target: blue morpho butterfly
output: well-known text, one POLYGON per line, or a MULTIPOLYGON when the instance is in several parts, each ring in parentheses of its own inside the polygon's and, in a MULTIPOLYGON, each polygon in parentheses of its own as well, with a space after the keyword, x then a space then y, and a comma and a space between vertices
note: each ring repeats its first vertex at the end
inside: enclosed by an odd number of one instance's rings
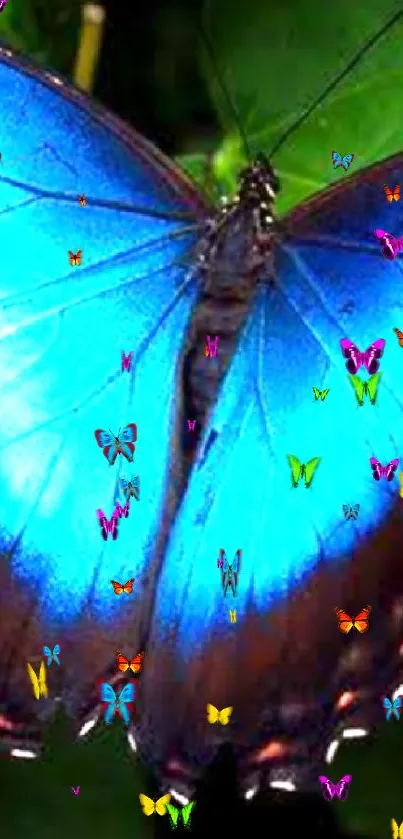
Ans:
MULTIPOLYGON (((260 748, 273 730, 299 734, 295 754, 309 731, 310 754, 323 755, 336 691, 345 682, 343 647, 332 623, 333 608, 353 588, 357 602, 376 602, 378 574, 389 591, 402 535, 392 516, 398 493, 393 483, 372 481, 367 465, 372 455, 385 462, 402 455, 403 423, 402 360, 399 349, 388 343, 382 360, 383 388, 377 404, 356 408, 338 342, 344 336, 365 347, 378 337, 389 338, 401 312, 403 276, 401 259, 384 260, 372 231, 390 226, 390 209, 383 200, 383 184, 403 181, 403 159, 399 154, 318 194, 277 223, 273 219, 278 180, 266 157, 259 157, 241 173, 237 198, 219 210, 210 209, 188 178, 143 138, 63 82, 1 50, 0 55, 0 104, 3 160, 0 181, 0 214, 2 243, 0 451, 2 580, 2 627, 13 625, 16 608, 29 632, 18 648, 53 632, 68 646, 72 666, 62 670, 60 691, 72 712, 78 714, 99 676, 105 676, 117 638, 147 652, 136 721, 140 751, 160 766, 173 754, 197 762, 207 760, 217 744, 204 721, 206 702, 234 706, 234 722, 228 728, 240 749, 260 748), (134 468, 142 478, 142 500, 115 540, 102 543, 93 519, 96 508, 111 509, 127 464, 120 458, 110 467, 94 439, 94 429, 122 428, 129 420, 138 426, 134 468), (229 556, 242 548, 243 562, 237 589, 237 631, 229 624, 214 558, 223 543, 229 556), (296 451, 304 464, 313 453, 321 457, 321 467, 308 491, 293 490, 286 454, 296 451), (360 518, 348 529, 339 514, 347 493, 360 503, 360 518), (135 593, 125 599, 114 597, 109 580, 136 578, 135 593), (320 418, 309 387, 313 381, 332 388, 332 398, 321 405, 320 418), (76 241, 85 251, 83 265, 70 270, 65 253, 76 241), (220 335, 219 351, 214 365, 204 355, 205 335, 220 335), (121 373, 120 348, 133 347, 131 370, 121 373), (200 436, 184 434, 187 417, 196 417, 200 436)), ((23 716, 29 699, 17 680, 10 682, 0 658, 4 703, 13 700, 23 716)), ((394 209, 394 230, 403 230, 403 201, 394 209)), ((386 634, 382 609, 372 637, 386 634)), ((363 675, 364 657, 356 662, 355 681, 363 675)), ((403 587, 399 575, 393 582, 396 597, 403 587)))
POLYGON ((130 721, 130 704, 133 703, 136 697, 136 688, 135 681, 131 680, 125 684, 119 694, 117 695, 112 685, 102 680, 99 685, 99 695, 101 702, 105 705, 104 716, 104 721, 107 725, 111 723, 116 713, 121 717, 124 723, 128 726, 130 721))

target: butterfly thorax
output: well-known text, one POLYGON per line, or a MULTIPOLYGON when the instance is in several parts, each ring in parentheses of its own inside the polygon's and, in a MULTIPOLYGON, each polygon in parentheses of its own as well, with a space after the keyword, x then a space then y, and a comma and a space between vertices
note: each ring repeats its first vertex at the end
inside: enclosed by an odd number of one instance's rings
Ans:
POLYGON ((209 219, 199 244, 196 257, 200 278, 201 293, 188 330, 183 361, 182 390, 184 397, 184 415, 196 417, 196 434, 186 436, 184 443, 187 452, 196 450, 200 430, 205 427, 206 418, 214 402, 239 339, 244 322, 250 309, 258 283, 274 280, 272 246, 274 239, 274 201, 280 185, 273 169, 264 157, 260 157, 240 173, 238 191, 234 198, 224 202, 209 219), (216 358, 206 358, 204 351, 207 335, 219 336, 219 348, 216 358))

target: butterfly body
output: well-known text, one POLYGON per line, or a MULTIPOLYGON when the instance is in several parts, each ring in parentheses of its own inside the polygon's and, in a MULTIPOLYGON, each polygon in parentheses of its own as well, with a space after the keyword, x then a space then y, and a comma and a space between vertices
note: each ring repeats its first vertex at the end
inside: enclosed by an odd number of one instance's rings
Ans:
POLYGON ((53 649, 53 651, 47 646, 43 646, 43 652, 46 657, 47 655, 47 663, 48 668, 54 660, 56 664, 60 666, 60 661, 59 657, 61 650, 60 644, 56 644, 53 649))
POLYGON ((332 152, 333 168, 335 169, 342 166, 346 171, 354 160, 354 155, 350 153, 344 156, 342 156, 334 151, 332 152))
POLYGON ((350 615, 340 608, 336 608, 335 611, 338 619, 340 631, 347 635, 353 627, 361 634, 367 631, 369 626, 368 618, 372 608, 371 606, 366 606, 359 612, 355 618, 350 617, 350 615))
POLYGON ((397 469, 399 464, 399 459, 394 459, 384 466, 375 458, 371 456, 370 460, 370 464, 374 480, 380 481, 383 476, 388 482, 393 481, 397 469))
POLYGON ((401 189, 400 184, 397 184, 394 189, 392 189, 386 185, 384 185, 386 200, 390 203, 396 202, 400 200, 401 194, 401 189))
POLYGON ((385 716, 386 720, 390 720, 392 716, 398 721, 400 718, 401 709, 403 705, 403 700, 401 695, 398 695, 394 700, 387 697, 386 696, 382 697, 382 701, 383 707, 385 711, 385 716))
POLYGON ((368 397, 372 405, 376 404, 378 388, 382 374, 379 372, 373 375, 366 381, 361 380, 358 376, 350 374, 348 378, 354 390, 358 404, 361 408, 364 404, 364 396, 368 397))
POLYGON ((99 682, 99 694, 101 701, 105 705, 104 716, 104 722, 109 725, 116 714, 120 715, 124 723, 128 726, 130 721, 130 705, 135 701, 136 693, 136 684, 134 680, 126 682, 118 697, 113 687, 108 682, 102 681, 99 682))
POLYGON ((325 776, 319 776, 319 781, 322 786, 322 790, 325 800, 331 801, 336 796, 339 800, 343 801, 347 799, 352 776, 350 775, 345 775, 336 785, 325 776))
POLYGON ((115 435, 111 432, 100 429, 95 430, 94 434, 99 447, 103 449, 103 453, 110 465, 114 464, 119 454, 125 457, 129 462, 133 462, 133 456, 135 448, 134 444, 137 439, 137 426, 133 422, 124 427, 121 433, 115 435))

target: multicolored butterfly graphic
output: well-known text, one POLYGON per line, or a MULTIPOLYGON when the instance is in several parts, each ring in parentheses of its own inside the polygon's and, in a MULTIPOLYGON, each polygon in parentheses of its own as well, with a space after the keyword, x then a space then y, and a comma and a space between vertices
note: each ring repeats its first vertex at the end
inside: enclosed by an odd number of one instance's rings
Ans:
POLYGON ((385 711, 385 717, 388 721, 393 715, 398 722, 400 718, 400 713, 403 703, 402 695, 398 695, 393 701, 386 696, 382 697, 382 701, 383 707, 385 711))
POLYGON ((324 401, 330 389, 320 390, 316 387, 312 387, 313 393, 314 393, 315 401, 319 400, 324 401))
POLYGON ((233 707, 226 707, 220 711, 216 707, 209 703, 208 702, 206 707, 207 713, 207 721, 211 724, 219 723, 225 727, 230 721, 231 716, 233 711, 233 707))
POLYGON ((377 393, 379 384, 382 374, 381 372, 377 372, 366 381, 362 381, 357 375, 349 375, 349 380, 354 390, 359 407, 364 405, 364 396, 368 396, 369 399, 372 405, 375 405, 377 397, 377 393))
POLYGON ((388 482, 392 481, 395 476, 396 470, 399 464, 399 459, 395 459, 389 462, 386 466, 382 466, 382 465, 376 458, 372 457, 370 459, 370 465, 372 470, 373 478, 378 482, 383 476, 388 482))
POLYGON ((291 470, 292 480, 292 487, 297 488, 301 478, 303 478, 305 482, 305 487, 308 488, 311 486, 315 473, 321 461, 321 457, 315 457, 308 461, 306 465, 301 463, 296 456, 289 454, 287 457, 291 470))
POLYGON ((94 434, 99 447, 103 449, 103 453, 110 465, 114 464, 119 454, 123 455, 129 462, 133 462, 133 456, 135 448, 134 444, 137 439, 137 426, 133 422, 123 428, 121 433, 119 429, 118 435, 114 435, 113 432, 100 429, 95 430, 94 434))
POLYGON ((182 821, 185 828, 189 829, 191 824, 191 818, 192 812, 197 803, 193 801, 189 801, 186 805, 179 809, 167 802, 167 808, 170 819, 172 829, 177 829, 178 820, 181 815, 182 821))
POLYGON ((241 562, 242 552, 240 549, 236 550, 234 558, 231 565, 228 561, 224 549, 219 549, 219 556, 217 560, 217 566, 221 571, 221 580, 224 596, 226 595, 228 588, 231 588, 234 597, 235 596, 238 583, 239 574, 241 569, 241 562))
POLYGON ((327 801, 331 801, 336 795, 342 802, 348 798, 349 786, 352 779, 351 775, 344 775, 336 785, 325 776, 321 775, 318 779, 322 787, 323 796, 327 801))
POLYGON ((130 508, 130 502, 128 499, 123 507, 122 507, 119 502, 116 502, 115 510, 114 511, 114 516, 115 514, 120 518, 124 517, 128 519, 130 508))
POLYGON ((370 375, 376 374, 380 366, 379 361, 383 354, 386 341, 383 339, 379 339, 373 342, 368 349, 363 352, 360 351, 357 346, 348 339, 342 338, 340 342, 343 357, 347 359, 345 366, 350 374, 356 374, 360 367, 364 366, 370 375))
POLYGON ((83 194, 78 196, 78 200, 81 206, 84 207, 87 205, 86 196, 83 194))
POLYGON ((399 344, 402 348, 403 346, 403 332, 397 328, 394 328, 393 332, 394 331, 398 339, 399 344))
POLYGON ((347 170, 354 159, 354 154, 350 153, 344 156, 342 156, 335 151, 332 151, 333 168, 335 169, 341 166, 346 170, 347 170))
POLYGON ((52 661, 55 661, 56 664, 60 666, 60 661, 59 656, 61 652, 61 648, 60 644, 56 644, 53 649, 53 651, 47 646, 43 646, 43 652, 46 657, 47 655, 47 661, 46 663, 48 667, 52 664, 52 661))
POLYGON ((392 235, 381 229, 377 229, 373 232, 380 243, 382 255, 389 260, 394 260, 397 254, 403 250, 403 237, 395 237, 392 235))
POLYGON ((124 584, 113 580, 110 581, 114 589, 115 594, 119 596, 123 594, 123 593, 130 594, 133 592, 133 585, 136 578, 132 578, 124 584))
POLYGON ((360 504, 348 505, 350 504, 343 504, 343 510, 346 520, 352 519, 356 520, 358 517, 359 512, 360 508, 360 504))
POLYGON ((164 795, 154 802, 152 799, 145 795, 140 793, 139 796, 140 804, 141 804, 144 815, 149 816, 155 813, 160 816, 164 816, 167 811, 167 805, 169 804, 171 796, 169 793, 164 795))
POLYGON ((385 196, 386 194, 386 199, 390 204, 394 201, 399 201, 401 196, 401 188, 400 184, 397 184, 394 189, 388 188, 390 187, 384 184, 385 196))
POLYGON ((121 354, 121 368, 122 372, 125 370, 129 372, 130 372, 132 359, 133 357, 133 351, 130 351, 128 355, 125 355, 124 351, 122 349, 121 354))
POLYGON ((114 654, 116 655, 118 669, 122 672, 125 672, 129 669, 133 671, 133 673, 139 673, 142 667, 144 658, 144 652, 138 653, 132 658, 130 660, 118 651, 114 654))
POLYGON ((131 480, 127 480, 127 479, 123 477, 120 479, 120 483, 122 491, 127 500, 128 499, 133 496, 138 502, 140 495, 140 483, 139 476, 132 476, 131 480))
POLYGON ((68 251, 69 263, 72 266, 80 266, 82 263, 82 250, 80 249, 75 253, 71 251, 68 251))
POLYGON ((101 535, 105 542, 111 534, 112 540, 116 540, 118 536, 118 526, 119 516, 116 510, 114 511, 110 520, 107 519, 105 515, 101 509, 97 509, 96 514, 101 530, 101 535))
POLYGON ((38 701, 41 696, 47 699, 48 693, 46 678, 46 672, 45 663, 42 661, 40 665, 39 675, 37 676, 30 663, 27 663, 27 667, 30 680, 32 684, 34 696, 38 701))
POLYGON ((347 634, 350 632, 353 627, 361 634, 366 632, 369 627, 369 615, 372 609, 372 607, 368 605, 359 612, 354 619, 350 615, 340 608, 335 608, 335 612, 337 616, 339 625, 339 629, 342 633, 347 634))
POLYGON ((118 697, 110 682, 99 681, 99 695, 102 703, 106 706, 104 710, 104 723, 110 724, 115 714, 119 714, 126 725, 130 724, 130 705, 135 701, 136 693, 136 684, 135 680, 129 680, 124 686, 118 697))
POLYGON ((403 839, 403 822, 401 823, 399 827, 395 819, 392 818, 391 821, 392 839, 403 839))

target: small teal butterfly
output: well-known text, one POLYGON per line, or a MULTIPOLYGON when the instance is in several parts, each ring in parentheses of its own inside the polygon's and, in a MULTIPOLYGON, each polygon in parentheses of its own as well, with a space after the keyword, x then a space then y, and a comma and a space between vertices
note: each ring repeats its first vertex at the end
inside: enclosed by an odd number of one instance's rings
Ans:
POLYGON ((382 697, 382 703, 384 708, 386 712, 386 720, 390 719, 393 714, 397 720, 401 719, 400 718, 400 710, 403 703, 402 696, 398 695, 394 700, 391 700, 387 697, 382 697))
POLYGON ((113 687, 108 682, 102 681, 99 682, 99 693, 101 701, 107 704, 104 714, 104 722, 109 725, 117 712, 122 718, 125 724, 129 726, 130 718, 130 712, 129 705, 134 702, 136 695, 136 689, 135 680, 127 682, 118 697, 113 687))
POLYGON ((47 663, 48 668, 51 664, 54 660, 56 664, 60 666, 60 661, 59 656, 61 652, 61 648, 60 644, 56 644, 53 649, 53 653, 48 646, 43 646, 43 652, 46 657, 47 655, 47 663))
POLYGON ((333 168, 335 169, 339 166, 343 166, 344 169, 347 170, 354 159, 354 154, 350 153, 344 156, 339 155, 336 151, 332 151, 333 168))

